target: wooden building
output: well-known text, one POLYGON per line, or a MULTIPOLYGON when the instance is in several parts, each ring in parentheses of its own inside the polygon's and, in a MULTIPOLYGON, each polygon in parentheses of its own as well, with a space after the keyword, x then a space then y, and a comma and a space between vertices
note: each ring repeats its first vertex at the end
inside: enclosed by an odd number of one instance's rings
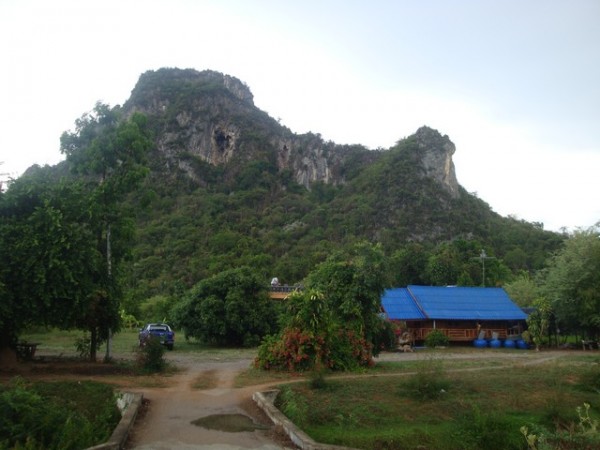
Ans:
POLYGON ((490 338, 494 335, 501 339, 519 335, 523 330, 527 316, 510 298, 503 288, 409 286, 405 288, 386 289, 382 297, 382 307, 386 318, 396 323, 416 342, 422 342, 433 329, 440 330, 453 342, 462 342, 473 341, 479 337, 490 338))

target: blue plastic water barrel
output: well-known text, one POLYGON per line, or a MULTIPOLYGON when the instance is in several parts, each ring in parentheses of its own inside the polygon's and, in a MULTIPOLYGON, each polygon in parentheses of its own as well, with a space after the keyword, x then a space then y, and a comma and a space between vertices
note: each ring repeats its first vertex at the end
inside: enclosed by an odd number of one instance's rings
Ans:
POLYGON ((491 348, 500 348, 501 346, 501 341, 498 339, 492 339, 489 344, 491 348))
POLYGON ((510 348, 514 349, 516 347, 515 340, 511 339, 506 339, 504 342, 504 347, 506 348, 510 348))
POLYGON ((474 346, 478 348, 483 348, 487 347, 487 341, 484 339, 475 339, 474 342, 474 346))
POLYGON ((518 349, 528 349, 528 344, 522 339, 518 339, 516 343, 518 349))

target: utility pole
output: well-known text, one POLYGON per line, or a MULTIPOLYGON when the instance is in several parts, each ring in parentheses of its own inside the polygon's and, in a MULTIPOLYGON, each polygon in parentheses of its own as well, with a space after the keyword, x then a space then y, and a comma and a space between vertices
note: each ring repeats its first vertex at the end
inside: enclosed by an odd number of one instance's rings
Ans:
POLYGON ((478 259, 481 261, 482 267, 482 286, 485 287, 485 261, 489 259, 497 259, 494 257, 487 256, 487 255, 484 249, 482 249, 480 255, 473 259, 478 259))

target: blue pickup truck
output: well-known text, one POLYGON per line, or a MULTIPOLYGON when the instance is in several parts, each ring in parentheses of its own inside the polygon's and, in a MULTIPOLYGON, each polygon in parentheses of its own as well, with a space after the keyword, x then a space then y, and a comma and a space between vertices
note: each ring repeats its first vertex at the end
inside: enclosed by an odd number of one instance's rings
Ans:
POLYGON ((159 339, 159 342, 167 347, 167 349, 172 350, 174 346, 175 336, 175 332, 171 329, 169 325, 162 323, 149 323, 142 328, 139 333, 139 345, 143 346, 148 339, 153 338, 159 339))

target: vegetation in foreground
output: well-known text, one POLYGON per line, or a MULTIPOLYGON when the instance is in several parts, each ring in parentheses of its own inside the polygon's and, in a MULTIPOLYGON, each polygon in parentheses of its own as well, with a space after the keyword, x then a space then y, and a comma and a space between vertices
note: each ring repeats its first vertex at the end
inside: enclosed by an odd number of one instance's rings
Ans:
POLYGON ((397 450, 402 449, 527 449, 528 443, 520 428, 527 427, 528 436, 537 435, 537 449, 574 449, 599 448, 600 436, 597 429, 600 416, 600 373, 597 356, 592 356, 580 365, 556 363, 499 370, 453 372, 446 370, 440 361, 426 361, 421 363, 412 374, 400 377, 362 377, 354 379, 326 379, 321 383, 308 382, 283 385, 277 401, 283 412, 318 442, 348 446, 356 448, 397 450), (587 411, 589 415, 586 424, 581 418, 587 411), (584 404, 590 405, 589 411, 582 408, 584 404))
MULTIPOLYGON (((350 255, 334 254, 315 269, 307 279, 307 284, 304 292, 292 294, 286 301, 287 311, 280 317, 282 331, 277 335, 268 336, 260 346, 255 365, 266 370, 270 369, 296 371, 318 369, 344 371, 372 365, 372 357, 379 352, 382 336, 388 327, 378 314, 380 310, 380 298, 386 282, 384 256, 379 246, 364 243, 355 245, 350 255)), ((393 339, 393 333, 388 341, 388 347, 393 339)))
POLYGON ((29 450, 46 449, 66 450, 86 448, 107 441, 120 419, 121 415, 117 407, 115 394, 112 386, 90 381, 44 382, 29 383, 19 378, 14 378, 8 386, 0 386, 0 450, 24 448, 29 450))

